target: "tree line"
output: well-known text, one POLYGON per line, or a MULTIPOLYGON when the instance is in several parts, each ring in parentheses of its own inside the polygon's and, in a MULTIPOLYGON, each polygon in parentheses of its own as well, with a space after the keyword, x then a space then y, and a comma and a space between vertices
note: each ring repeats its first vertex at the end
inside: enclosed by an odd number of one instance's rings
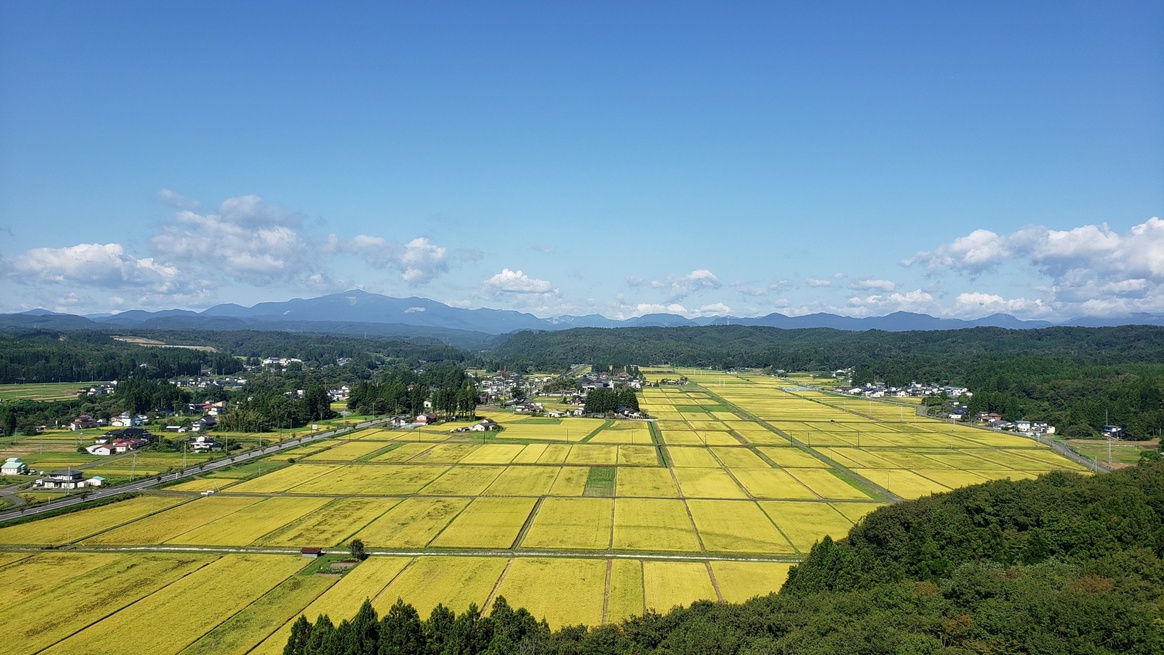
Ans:
POLYGON ((626 407, 639 412, 639 403, 637 395, 633 389, 626 388, 618 389, 592 389, 587 392, 584 403, 584 411, 588 413, 603 414, 610 412, 614 412, 620 408, 626 407))

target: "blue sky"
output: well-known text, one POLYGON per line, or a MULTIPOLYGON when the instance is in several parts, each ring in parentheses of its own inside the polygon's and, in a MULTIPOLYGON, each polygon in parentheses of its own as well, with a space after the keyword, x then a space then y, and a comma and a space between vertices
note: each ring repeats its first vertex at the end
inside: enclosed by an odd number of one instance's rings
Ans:
POLYGON ((1164 311, 1164 126, 1164 5, 1158 2, 526 3, 12 2, 0 3, 0 312, 42 307, 76 313, 249 304, 358 288, 394 296, 423 296, 458 306, 514 308, 544 316, 595 313, 619 318, 658 311, 695 315, 832 312, 863 317, 903 310, 970 318, 1001 311, 1029 319, 1164 311))

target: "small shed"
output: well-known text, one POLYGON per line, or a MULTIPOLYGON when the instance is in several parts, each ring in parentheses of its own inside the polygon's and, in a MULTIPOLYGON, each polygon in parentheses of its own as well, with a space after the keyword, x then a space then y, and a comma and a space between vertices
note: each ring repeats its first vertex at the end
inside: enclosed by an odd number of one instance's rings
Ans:
POLYGON ((317 558, 324 554, 323 549, 319 547, 302 547, 300 551, 302 557, 311 558, 317 558))

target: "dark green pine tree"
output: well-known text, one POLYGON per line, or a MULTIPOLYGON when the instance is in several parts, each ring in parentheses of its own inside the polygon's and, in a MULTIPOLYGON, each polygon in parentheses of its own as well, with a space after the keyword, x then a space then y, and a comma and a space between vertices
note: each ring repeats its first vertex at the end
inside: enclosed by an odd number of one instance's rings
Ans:
POLYGON ((301 614, 292 627, 290 636, 283 652, 284 655, 306 655, 309 642, 312 631, 311 625, 307 620, 305 616, 301 614))
POLYGON ((425 631, 418 612, 412 605, 406 604, 399 598, 380 621, 378 655, 424 655, 428 652, 425 631))

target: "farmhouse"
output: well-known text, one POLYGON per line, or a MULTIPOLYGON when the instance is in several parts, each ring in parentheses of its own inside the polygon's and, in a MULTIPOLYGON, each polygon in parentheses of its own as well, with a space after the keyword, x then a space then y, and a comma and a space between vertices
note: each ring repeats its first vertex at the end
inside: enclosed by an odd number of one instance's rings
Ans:
POLYGON ((216 451, 221 449, 221 445, 210 437, 199 435, 201 436, 194 437, 190 442, 191 449, 195 452, 207 452, 216 451))
POLYGON ((70 425, 71 430, 89 429, 99 427, 103 423, 87 414, 84 414, 74 419, 70 425))
POLYGON ((24 475, 28 474, 28 467, 21 459, 14 457, 9 457, 0 468, 0 475, 8 476, 11 475, 24 475))
POLYGON ((38 480, 34 483, 34 487, 49 489, 74 489, 87 486, 83 479, 83 474, 79 471, 67 470, 69 471, 55 471, 51 473, 46 477, 38 480))
POLYGON ((492 431, 500 429, 500 425, 491 419, 487 418, 474 425, 470 429, 470 431, 479 432, 492 431))

